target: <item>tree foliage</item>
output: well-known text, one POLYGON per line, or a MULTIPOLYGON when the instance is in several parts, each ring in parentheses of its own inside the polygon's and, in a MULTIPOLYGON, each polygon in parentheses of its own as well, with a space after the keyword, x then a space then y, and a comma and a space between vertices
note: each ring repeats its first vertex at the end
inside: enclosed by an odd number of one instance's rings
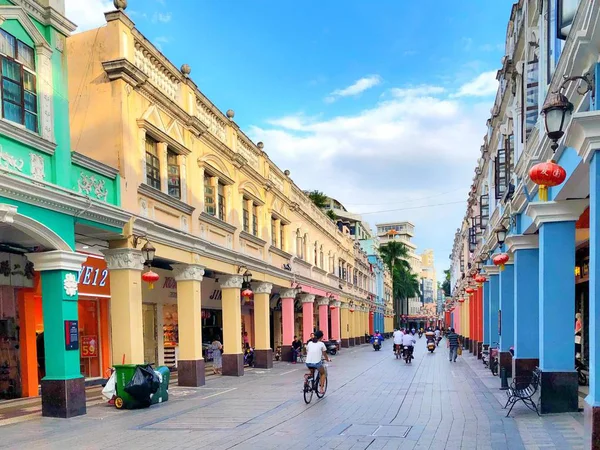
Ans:
POLYGON ((444 291, 445 296, 449 296, 451 295, 450 276, 450 270, 444 270, 445 278, 443 283, 442 284, 442 288, 444 291))
POLYGON ((326 215, 333 221, 336 222, 338 218, 334 211, 331 209, 330 209, 326 211, 326 215))
POLYGON ((327 196, 322 192, 317 190, 309 191, 307 195, 310 199, 318 208, 323 209, 327 207, 328 206, 329 200, 327 196))

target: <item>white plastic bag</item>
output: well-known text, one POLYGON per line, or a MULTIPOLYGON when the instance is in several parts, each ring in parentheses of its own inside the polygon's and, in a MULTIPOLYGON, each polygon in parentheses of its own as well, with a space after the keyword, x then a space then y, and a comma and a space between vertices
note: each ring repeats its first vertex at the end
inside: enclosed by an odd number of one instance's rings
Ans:
POLYGON ((102 395, 108 400, 110 401, 116 394, 116 371, 113 371, 105 386, 102 391, 102 395))

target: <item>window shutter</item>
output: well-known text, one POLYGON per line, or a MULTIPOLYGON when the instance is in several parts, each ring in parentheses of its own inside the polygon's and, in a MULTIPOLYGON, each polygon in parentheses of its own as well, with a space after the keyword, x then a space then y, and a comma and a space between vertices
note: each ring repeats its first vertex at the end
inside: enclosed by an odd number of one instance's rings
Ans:
POLYGON ((478 225, 482 232, 487 226, 489 218, 489 194, 484 194, 480 196, 480 204, 479 202, 480 208, 479 223, 478 225))
POLYGON ((508 182, 508 167, 507 154, 506 149, 499 149, 497 156, 495 159, 495 196, 497 200, 500 200, 504 194, 506 190, 508 182))

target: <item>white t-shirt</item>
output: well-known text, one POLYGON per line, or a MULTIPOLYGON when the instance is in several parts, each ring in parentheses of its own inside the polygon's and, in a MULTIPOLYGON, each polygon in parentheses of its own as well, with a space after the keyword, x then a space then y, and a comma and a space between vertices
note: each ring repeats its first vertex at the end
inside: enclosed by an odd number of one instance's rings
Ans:
POLYGON ((395 344, 399 345, 402 344, 402 336, 405 334, 400 330, 396 330, 393 334, 394 345, 395 344))
POLYGON ((436 338, 438 338, 440 336, 441 332, 438 328, 437 330, 436 328, 435 333, 436 338))
POLYGON ((404 334, 402 338, 402 344, 405 346, 413 346, 416 341, 415 337, 411 334, 404 334))
POLYGON ((326 351, 326 345, 322 342, 316 342, 310 341, 306 347, 306 358, 305 362, 315 364, 321 362, 322 358, 323 352, 326 351))

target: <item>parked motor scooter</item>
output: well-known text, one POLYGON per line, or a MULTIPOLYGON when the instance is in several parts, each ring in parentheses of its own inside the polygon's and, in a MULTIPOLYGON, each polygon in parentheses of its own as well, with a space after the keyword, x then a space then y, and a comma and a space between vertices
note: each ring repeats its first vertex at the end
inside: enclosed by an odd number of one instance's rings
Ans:
POLYGON ((333 340, 330 340, 325 343, 327 351, 328 354, 332 355, 336 355, 338 347, 337 346, 337 341, 333 340))
POLYGON ((426 339, 427 343, 427 350, 433 353, 436 347, 435 339, 435 335, 433 331, 427 331, 425 334, 426 339))

